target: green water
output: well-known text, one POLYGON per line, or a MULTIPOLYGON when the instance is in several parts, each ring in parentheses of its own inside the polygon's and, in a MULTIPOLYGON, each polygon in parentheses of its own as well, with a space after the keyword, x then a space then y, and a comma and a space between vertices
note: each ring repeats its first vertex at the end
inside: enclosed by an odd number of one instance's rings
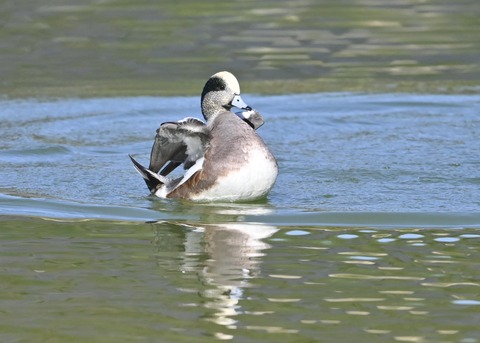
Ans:
POLYGON ((480 234, 478 229, 431 229, 419 228, 388 229, 318 226, 277 226, 249 223, 232 223, 202 224, 202 229, 183 223, 168 222, 151 224, 99 221, 67 221, 4 218, 1 224, 2 254, 1 333, 2 341, 73 342, 96 341, 101 342, 157 341, 162 342, 203 342, 219 340, 277 342, 391 342, 395 341, 422 342, 477 342, 479 338, 480 301, 478 267, 480 234))
POLYGON ((480 116, 479 1, 222 1, 43 1, 23 2, 8 0, 0 2, 0 342, 441 342, 480 343, 480 277, 478 272, 480 228, 480 116), (199 115, 199 93, 209 75, 224 69, 234 72, 240 80, 245 101, 262 113, 267 122, 258 131, 279 161, 280 177, 266 200, 243 204, 196 204, 150 198, 143 182, 131 166, 128 153, 146 163, 158 123, 199 115))
POLYGON ((198 94, 207 77, 220 70, 227 69, 237 74, 244 83, 243 91, 263 93, 288 93, 330 91, 362 91, 477 92, 480 73, 478 29, 480 25, 480 5, 477 0, 451 1, 426 1, 406 0, 384 1, 361 0, 355 1, 200 1, 155 1, 149 0, 127 1, 116 0, 62 1, 46 0, 22 3, 15 0, 4 0, 0 5, 1 93, 13 96, 38 96, 161 95, 198 94))

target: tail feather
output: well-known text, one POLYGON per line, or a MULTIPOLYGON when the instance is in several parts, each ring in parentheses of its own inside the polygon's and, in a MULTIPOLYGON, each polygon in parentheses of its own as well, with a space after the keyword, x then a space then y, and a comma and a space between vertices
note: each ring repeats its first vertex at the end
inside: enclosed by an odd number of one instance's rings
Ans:
POLYGON ((153 194, 159 189, 163 186, 165 179, 164 181, 162 177, 148 169, 143 166, 130 155, 128 155, 133 163, 135 168, 137 171, 142 177, 151 193, 153 194))

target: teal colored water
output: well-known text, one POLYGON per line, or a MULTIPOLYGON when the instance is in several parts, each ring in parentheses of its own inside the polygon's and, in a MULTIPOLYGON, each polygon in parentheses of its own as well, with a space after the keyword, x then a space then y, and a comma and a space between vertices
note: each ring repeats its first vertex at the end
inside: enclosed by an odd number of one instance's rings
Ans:
MULTIPOLYGON (((472 95, 416 95, 400 94, 370 95, 339 93, 264 97, 247 95, 248 102, 264 114, 268 123, 258 131, 278 158, 281 171, 277 183, 264 206, 280 211, 315 212, 335 211, 362 212, 423 212, 476 213, 480 206, 479 188, 480 182, 478 151, 480 97, 472 95)), ((105 206, 105 217, 116 206, 148 210, 172 205, 168 202, 146 198, 147 191, 143 182, 129 163, 127 154, 134 154, 141 162, 147 162, 156 129, 161 122, 199 115, 197 97, 158 98, 150 97, 40 101, 18 100, 1 102, 2 125, 5 129, 1 141, 2 168, 0 173, 2 193, 28 201, 35 207, 51 207, 49 216, 70 216, 68 208, 105 206), (50 204, 58 201, 79 202, 62 209, 50 204), (34 198, 48 199, 47 203, 34 198)), ((126 219, 155 220, 155 213, 134 212, 133 217, 125 215, 126 219)), ((17 206, 19 214, 30 214, 27 209, 17 206)), ((113 214, 111 219, 124 219, 121 214, 113 214)))
POLYGON ((280 174, 275 187, 264 201, 242 204, 220 203, 199 204, 152 198, 127 157, 130 152, 146 163, 158 123, 199 113, 197 97, 150 97, 47 100, 6 100, 0 102, 2 129, 0 144, 0 247, 2 283, 0 336, 2 341, 102 341, 172 341, 305 342, 320 341, 393 342, 479 342, 480 307, 478 270, 480 227, 480 181, 478 151, 480 97, 475 95, 439 95, 330 93, 305 95, 275 96, 243 95, 249 104, 262 111, 267 123, 258 131, 279 160, 280 174))

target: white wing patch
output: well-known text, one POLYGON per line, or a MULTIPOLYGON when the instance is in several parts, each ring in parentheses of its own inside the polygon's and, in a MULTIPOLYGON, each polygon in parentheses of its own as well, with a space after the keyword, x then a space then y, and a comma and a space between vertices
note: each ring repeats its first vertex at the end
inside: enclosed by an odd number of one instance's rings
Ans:
POLYGON ((182 185, 183 184, 191 178, 195 173, 203 168, 204 157, 201 157, 196 161, 194 165, 187 170, 179 184, 175 187, 175 189, 182 185))

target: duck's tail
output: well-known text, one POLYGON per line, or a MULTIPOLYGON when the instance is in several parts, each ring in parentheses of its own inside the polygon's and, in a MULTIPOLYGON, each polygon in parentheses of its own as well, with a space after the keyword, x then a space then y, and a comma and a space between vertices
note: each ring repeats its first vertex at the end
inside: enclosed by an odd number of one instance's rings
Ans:
POLYGON ((161 176, 144 167, 130 155, 129 156, 134 166, 137 171, 142 177, 151 193, 154 194, 164 185, 165 181, 164 177, 161 176))

